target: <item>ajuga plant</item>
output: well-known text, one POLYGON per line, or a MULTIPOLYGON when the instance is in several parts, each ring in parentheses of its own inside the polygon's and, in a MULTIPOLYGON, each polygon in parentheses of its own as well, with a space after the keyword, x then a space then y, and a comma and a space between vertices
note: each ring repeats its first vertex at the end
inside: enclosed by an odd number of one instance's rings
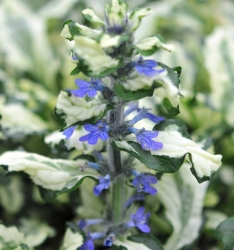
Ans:
MULTIPOLYGON (((97 16, 91 8, 85 9, 82 13, 90 27, 75 22, 71 20, 65 22, 61 35, 73 43, 70 58, 75 66, 70 75, 80 74, 75 81, 74 88, 61 91, 58 98, 54 114, 61 123, 61 131, 65 140, 62 148, 70 149, 75 148, 76 156, 74 160, 50 159, 39 155, 22 152, 6 153, 1 156, 0 163, 9 171, 25 171, 40 188, 43 198, 49 200, 63 193, 69 192, 86 183, 86 178, 92 178, 95 182, 92 192, 88 195, 88 199, 97 196, 102 202, 104 209, 100 218, 84 218, 75 224, 69 223, 62 249, 69 249, 92 250, 99 246, 110 247, 114 249, 128 250, 145 249, 164 249, 156 237, 150 234, 151 229, 148 223, 152 214, 144 204, 144 198, 151 195, 154 200, 157 196, 157 182, 164 182, 162 176, 167 173, 173 174, 182 168, 190 168, 186 178, 191 175, 199 183, 206 181, 215 173, 221 164, 221 156, 212 154, 206 151, 206 143, 196 143, 192 141, 182 121, 174 118, 179 112, 180 82, 181 66, 172 68, 162 63, 146 57, 152 56, 160 49, 172 52, 174 46, 166 44, 160 35, 154 35, 137 41, 133 33, 140 27, 141 19, 150 14, 151 10, 147 8, 129 11, 127 2, 123 0, 113 0, 105 8, 102 17, 97 16), (163 111, 165 118, 156 114, 156 110, 163 111), (157 103, 158 110, 154 108, 157 103)), ((98 209, 99 202, 96 207, 92 207, 93 211, 98 209)), ((167 249, 178 249, 179 245, 173 248, 167 247, 167 249)), ((170 199, 170 193, 164 197, 170 199)))

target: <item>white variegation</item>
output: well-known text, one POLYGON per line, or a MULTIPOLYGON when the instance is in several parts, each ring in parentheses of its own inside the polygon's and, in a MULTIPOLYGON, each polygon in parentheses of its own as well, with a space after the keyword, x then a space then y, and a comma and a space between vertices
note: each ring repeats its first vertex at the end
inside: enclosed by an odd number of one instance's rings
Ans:
POLYGON ((114 243, 114 245, 120 246, 120 245, 127 248, 129 250, 150 250, 150 248, 149 248, 143 244, 134 242, 126 239, 128 238, 125 236, 126 237, 122 236, 124 237, 119 237, 114 243))
POLYGON ((119 148, 125 149, 129 151, 131 151, 137 154, 138 154, 137 151, 133 150, 135 149, 133 148, 125 141, 115 141, 116 146, 119 148))
POLYGON ((25 135, 28 135, 36 133, 43 133, 48 129, 47 125, 40 117, 36 115, 26 107, 18 103, 17 104, 11 103, 13 104, 0 104, 0 113, 2 117, 0 121, 3 133, 8 137, 14 137, 16 141, 17 140, 25 137, 25 135))
POLYGON ((86 169, 82 173, 79 169, 79 166, 82 166, 86 161, 81 159, 74 161, 70 160, 56 159, 51 159, 47 157, 42 156, 38 154, 18 151, 8 151, 0 156, 0 165, 8 166, 8 172, 15 172, 22 171, 29 175, 33 182, 38 185, 43 187, 43 188, 55 191, 60 191, 65 188, 70 189, 74 187, 82 178, 87 177, 97 178, 98 174, 95 170, 90 169, 86 169))
POLYGON ((67 126, 69 126, 79 121, 83 121, 91 118, 96 116, 100 116, 105 110, 106 108, 106 104, 104 104, 99 100, 92 100, 88 102, 83 98, 80 98, 73 95, 69 96, 65 91, 61 91, 58 97, 58 98, 56 106, 57 110, 55 111, 58 113, 64 113, 63 118, 65 121, 67 126))
POLYGON ((61 245, 60 250, 75 250, 83 244, 83 239, 82 235, 77 232, 73 232, 69 227, 66 231, 63 241, 62 246, 61 245))
POLYGON ((25 244, 25 237, 23 233, 18 230, 15 226, 7 227, 3 226, 5 225, 0 224, 0 249, 7 249, 8 246, 9 248, 9 244, 12 248, 10 249, 14 249, 21 244, 25 244))
MULTIPOLYGON (((155 50, 155 52, 157 48, 161 48, 169 52, 172 52, 174 50, 174 46, 171 44, 166 44, 161 41, 158 37, 154 36, 155 37, 149 37, 141 40, 136 43, 135 46, 137 49, 144 52, 145 50, 146 52, 148 51, 155 50)), ((153 54, 154 52, 150 53, 153 54)))
POLYGON ((82 13, 87 19, 94 23, 99 24, 104 24, 104 21, 100 19, 97 15, 93 10, 94 9, 88 8, 84 10, 83 9, 82 13))
POLYGON ((202 216, 203 202, 208 184, 208 182, 200 184, 193 178, 190 172, 188 163, 185 163, 175 175, 168 174, 164 174, 160 180, 155 187, 159 190, 157 195, 165 208, 165 214, 168 220, 171 224, 174 230, 164 246, 164 250, 178 250, 187 245, 191 244, 199 235, 199 231, 202 225, 203 220, 202 216))
POLYGON ((201 178, 207 177, 211 177, 212 174, 218 170, 221 165, 221 161, 222 157, 221 155, 214 155, 200 148, 200 146, 193 141, 182 136, 176 129, 177 128, 174 124, 173 127, 169 126, 167 128, 165 131, 159 131, 159 134, 155 141, 163 143, 163 148, 158 150, 151 151, 151 155, 163 155, 171 157, 182 157, 184 154, 189 153, 191 154, 191 160, 198 177, 201 178))
POLYGON ((101 151, 104 147, 105 144, 104 141, 100 140, 99 139, 95 145, 91 145, 89 144, 85 141, 83 142, 79 141, 79 138, 84 135, 88 133, 82 126, 82 129, 76 129, 71 137, 67 139, 65 139, 65 135, 62 134, 62 132, 56 131, 50 134, 45 137, 45 143, 49 144, 52 147, 54 147, 60 143, 60 141, 64 140, 64 144, 68 150, 73 149, 71 148, 76 148, 79 152, 84 154, 88 154, 94 151, 101 151))
POLYGON ((146 8, 144 9, 140 9, 134 10, 131 12, 129 17, 132 30, 135 31, 140 25, 142 17, 143 18, 148 15, 152 12, 150 8, 146 8))
POLYGON ((127 80, 123 85, 126 89, 133 91, 136 91, 142 89, 150 89, 154 82, 155 81, 156 81, 161 84, 161 87, 157 87, 155 90, 155 94, 161 99, 168 98, 170 101, 173 107, 177 107, 179 104, 179 89, 176 87, 168 76, 166 69, 165 71, 159 74, 149 77, 145 77, 145 75, 141 74, 137 74, 136 78, 133 77, 127 80))
POLYGON ((126 3, 123 1, 116 0, 112 0, 112 1, 111 5, 106 5, 106 12, 108 16, 108 21, 110 25, 123 25, 127 12, 128 7, 126 3))
POLYGON ((41 244, 49 237, 53 237, 55 234, 55 230, 51 227, 49 226, 45 223, 32 218, 30 219, 21 219, 20 222, 21 226, 20 227, 20 232, 23 232, 25 236, 25 244, 31 247, 35 247, 41 244))
POLYGON ((92 72, 98 75, 107 70, 110 69, 117 67, 119 62, 118 60, 113 59, 105 53, 99 43, 92 39, 87 37, 79 36, 75 36, 74 40, 75 42, 75 51, 78 55, 80 57, 85 60, 86 63, 89 67, 92 72))
POLYGON ((92 29, 86 26, 82 25, 78 23, 75 23, 75 25, 79 28, 80 34, 90 38, 94 38, 94 39, 98 37, 102 32, 101 30, 92 29))
POLYGON ((69 25, 67 24, 65 24, 63 28, 61 34, 60 32, 60 36, 67 39, 71 39, 72 38, 72 34, 70 32, 69 25))
POLYGON ((115 36, 111 36, 107 34, 105 34, 101 37, 100 42, 100 46, 104 49, 111 47, 117 47, 119 45, 121 40, 121 36, 117 35, 115 36))

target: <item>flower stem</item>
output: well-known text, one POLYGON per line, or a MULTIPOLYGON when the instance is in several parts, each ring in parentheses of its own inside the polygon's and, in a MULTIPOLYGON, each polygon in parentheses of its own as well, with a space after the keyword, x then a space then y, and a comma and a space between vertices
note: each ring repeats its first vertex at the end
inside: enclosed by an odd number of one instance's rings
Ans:
MULTIPOLYGON (((123 205, 125 201, 125 192, 124 188, 125 188, 123 175, 121 175, 122 171, 121 155, 120 151, 114 149, 111 145, 113 138, 108 139, 108 147, 107 145, 108 153, 108 158, 109 166, 111 170, 114 174, 115 179, 113 183, 112 205, 112 221, 114 226, 116 226, 120 223, 121 223, 123 215, 123 205)), ((119 129, 123 122, 123 104, 119 102, 114 110, 109 111, 107 118, 108 124, 110 124, 115 134, 115 130, 117 133, 119 129)))

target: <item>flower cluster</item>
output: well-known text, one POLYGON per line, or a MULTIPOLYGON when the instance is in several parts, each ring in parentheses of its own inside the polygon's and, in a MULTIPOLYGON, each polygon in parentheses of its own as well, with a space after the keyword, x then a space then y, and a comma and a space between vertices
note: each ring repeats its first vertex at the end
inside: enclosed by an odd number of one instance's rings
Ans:
POLYGON ((141 151, 154 151, 163 148, 163 144, 155 140, 160 132, 134 128, 135 124, 143 119, 147 119, 157 124, 165 120, 165 118, 151 113, 149 109, 144 107, 140 108, 138 102, 130 102, 132 93, 126 101, 116 89, 120 84, 124 90, 126 81, 143 79, 150 82, 149 89, 151 91, 154 79, 160 79, 161 75, 167 73, 166 68, 156 68, 160 65, 156 61, 143 58, 142 54, 153 54, 163 44, 154 39, 155 43, 151 41, 146 47, 144 42, 134 42, 134 32, 140 24, 141 18, 148 14, 148 10, 135 10, 129 13, 127 3, 123 0, 112 0, 112 4, 106 7, 104 19, 98 17, 91 8, 83 11, 84 17, 97 26, 101 26, 101 30, 94 30, 71 21, 65 23, 64 28, 61 35, 70 40, 74 40, 75 47, 72 51, 72 58, 76 66, 75 71, 84 73, 91 80, 76 79, 75 82, 78 88, 74 90, 70 89, 67 98, 72 108, 76 102, 86 115, 86 120, 77 115, 77 122, 74 122, 74 113, 65 109, 60 110, 64 123, 68 124, 63 133, 68 141, 72 136, 74 131, 82 124, 88 133, 79 137, 79 143, 83 143, 87 146, 99 144, 99 139, 105 142, 107 146, 102 149, 106 157, 101 157, 97 152, 93 152, 96 162, 88 161, 79 168, 83 172, 90 167, 99 173, 99 182, 93 189, 94 196, 106 197, 113 191, 113 204, 109 204, 114 213, 107 218, 91 219, 83 219, 78 224, 83 231, 92 224, 103 224, 104 226, 101 232, 87 233, 83 244, 80 249, 94 249, 94 239, 104 239, 103 245, 108 247, 112 246, 120 234, 125 234, 132 226, 145 233, 149 233, 150 229, 148 225, 149 213, 144 214, 145 207, 141 207, 129 218, 122 217, 134 201, 143 200, 145 195, 155 195, 157 191, 154 186, 158 180, 155 176, 148 173, 134 171, 132 166, 123 166, 119 149, 113 147, 113 143, 127 141, 130 134, 134 134, 141 151), (132 197, 122 197, 128 187, 124 184, 133 176, 132 184, 138 194, 132 197), (92 101, 97 107, 91 110, 88 106, 92 101), (100 103, 105 104, 105 109, 100 111, 98 107, 100 103), (118 221, 121 217, 121 223, 117 221, 115 217, 118 212, 118 221), (109 193, 105 191, 113 185, 109 193), (129 120, 129 115, 136 115, 129 120), (76 32, 73 30, 77 27, 76 32))

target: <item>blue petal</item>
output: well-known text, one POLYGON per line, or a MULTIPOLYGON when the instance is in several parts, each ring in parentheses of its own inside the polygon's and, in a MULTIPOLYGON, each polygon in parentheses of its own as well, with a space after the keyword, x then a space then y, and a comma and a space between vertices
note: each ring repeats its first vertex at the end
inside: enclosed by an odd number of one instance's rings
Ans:
POLYGON ((70 92, 74 95, 78 97, 84 97, 86 95, 87 91, 88 90, 81 89, 77 89, 79 90, 70 90, 70 92))
POLYGON ((79 138, 79 141, 88 141, 90 138, 91 133, 88 134, 83 136, 79 138))
POLYGON ((104 185, 103 184, 99 184, 97 185, 93 188, 94 195, 95 194, 97 196, 99 196, 104 188, 104 185))
POLYGON ((151 140, 151 147, 150 145, 151 150, 158 150, 162 148, 163 148, 163 143, 159 142, 154 142, 156 141, 151 140))
POLYGON ((146 174, 142 176, 142 179, 147 182, 151 184, 156 184, 157 182, 157 178, 155 176, 146 174))
POLYGON ((158 123, 164 120, 166 119, 163 117, 157 116, 153 114, 149 113, 148 114, 147 112, 146 117, 153 122, 158 123))
POLYGON ((92 97, 94 97, 97 93, 96 89, 90 89, 87 95, 91 98, 92 97))
POLYGON ((105 132, 101 132, 99 135, 101 140, 107 140, 109 137, 109 135, 105 132))
POLYGON ((95 248, 94 244, 91 238, 88 238, 82 245, 80 248, 80 250, 94 250, 95 248))
POLYGON ((78 126, 72 126, 64 130, 62 134, 66 136, 66 139, 70 138, 74 131, 77 127, 78 126))
POLYGON ((98 133, 90 133, 90 138, 89 136, 88 142, 89 144, 94 145, 97 143, 99 135, 98 133))
POLYGON ((150 227, 149 226, 145 224, 140 224, 140 223, 135 226, 141 231, 145 233, 149 233, 150 231, 150 227))
POLYGON ((152 60, 144 60, 143 62, 143 66, 149 68, 153 68, 157 66, 158 64, 156 61, 152 60))
POLYGON ((85 124, 84 127, 85 130, 89 132, 97 131, 98 129, 96 125, 89 124, 85 124))
POLYGON ((78 87, 86 87, 90 85, 90 82, 84 81, 86 80, 79 79, 75 79, 75 82, 78 87))

